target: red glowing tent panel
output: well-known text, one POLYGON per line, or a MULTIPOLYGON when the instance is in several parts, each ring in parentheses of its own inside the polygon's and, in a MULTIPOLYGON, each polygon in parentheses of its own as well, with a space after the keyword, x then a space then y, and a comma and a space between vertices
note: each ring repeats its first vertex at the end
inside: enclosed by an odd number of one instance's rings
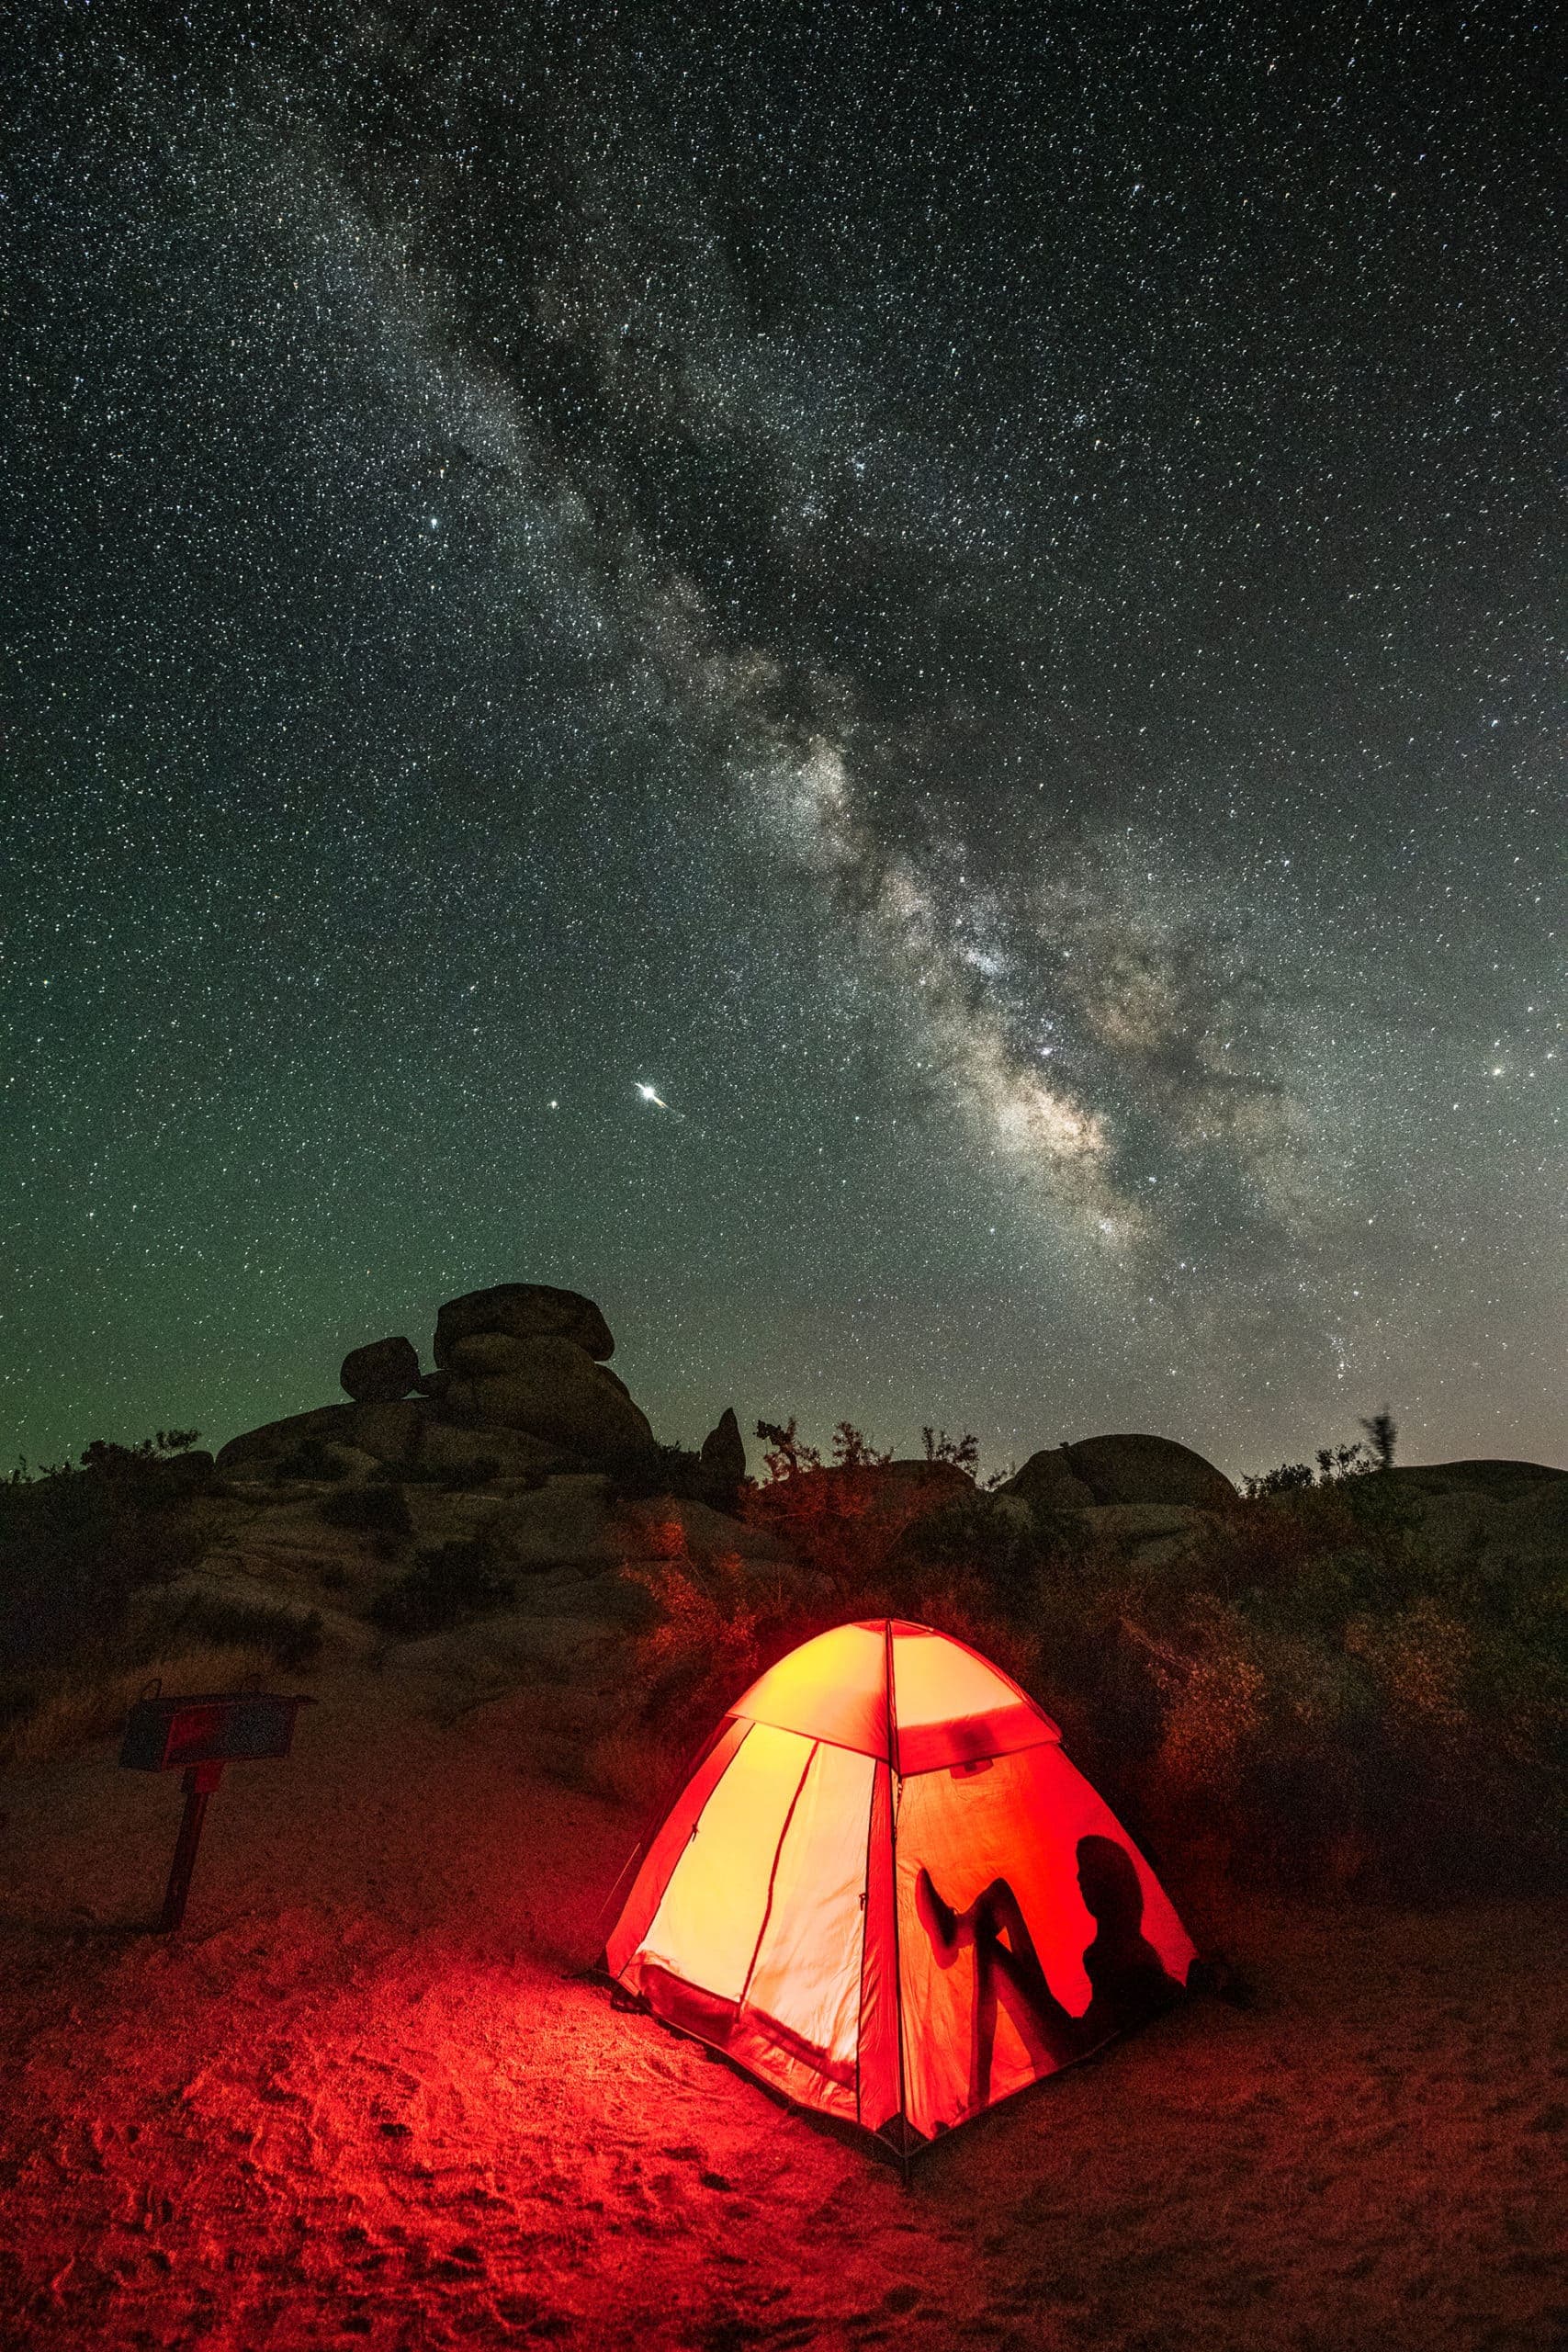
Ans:
POLYGON ((803 1645, 762 1676, 725 1719, 651 1842, 605 1952, 607 1969, 660 2016, 717 2048, 799 2103, 908 2139, 932 2136, 1168 2007, 1182 1992, 1194 1949, 1147 1863, 1064 1752, 1056 1726, 998 1668, 956 1640, 897 1620, 841 1626, 803 1645))

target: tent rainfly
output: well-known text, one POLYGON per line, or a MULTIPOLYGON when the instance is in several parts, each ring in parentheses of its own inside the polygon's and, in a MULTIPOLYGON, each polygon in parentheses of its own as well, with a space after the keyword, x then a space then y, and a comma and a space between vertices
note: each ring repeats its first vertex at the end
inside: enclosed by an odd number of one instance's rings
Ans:
POLYGON ((610 1975, 661 2018, 711 2045, 797 2103, 851 2121, 908 2151, 1172 2005, 1184 1988, 1195 1950, 1145 1860, 1062 1749, 1058 1728, 1006 1675, 960 1641, 917 1624, 890 1619, 845 1624, 804 1644, 762 1675, 721 1722, 650 1843, 604 1954, 610 1975))

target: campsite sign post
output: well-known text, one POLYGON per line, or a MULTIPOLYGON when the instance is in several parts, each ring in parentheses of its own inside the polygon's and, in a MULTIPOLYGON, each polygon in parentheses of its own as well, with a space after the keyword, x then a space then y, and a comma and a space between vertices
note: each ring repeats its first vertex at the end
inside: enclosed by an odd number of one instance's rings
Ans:
POLYGON ((296 1714, 310 1699, 246 1692, 166 1699, 153 1695, 134 1702, 128 1718, 119 1759, 122 1768, 148 1771, 184 1771, 185 1805, 157 1931, 170 1934, 182 1924, 208 1804, 228 1762, 282 1759, 290 1752, 296 1714))

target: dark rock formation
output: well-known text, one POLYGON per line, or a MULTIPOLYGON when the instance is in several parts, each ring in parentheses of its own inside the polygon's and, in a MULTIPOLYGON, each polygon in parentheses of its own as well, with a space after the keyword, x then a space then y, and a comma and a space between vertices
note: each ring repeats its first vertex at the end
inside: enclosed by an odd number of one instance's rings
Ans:
POLYGON ((1169 1439, 1145 1433, 1095 1437, 1035 1453, 998 1491, 1048 1510, 1138 1505, 1164 1505, 1218 1510, 1235 1499, 1235 1490, 1220 1471, 1195 1452, 1169 1439))
POLYGON ((870 1467, 865 1474, 879 1492, 903 1497, 912 1490, 930 1491, 933 1498, 939 1494, 945 1498, 974 1491, 974 1481, 968 1471, 954 1463, 912 1457, 895 1459, 886 1464, 870 1467))
POLYGON ((496 1334, 477 1334, 460 1342, 437 1406, 443 1418, 468 1426, 491 1425, 521 1431, 567 1448, 591 1461, 651 1451, 654 1442, 649 1424, 617 1377, 569 1340, 559 1336, 511 1337, 496 1334))
POLYGON ((220 1472, 243 1470, 254 1476, 268 1473, 280 1463, 298 1454, 302 1446, 310 1450, 355 1446, 355 1422, 359 1408, 352 1404, 339 1404, 297 1413, 236 1436, 220 1449, 215 1460, 220 1472))
POLYGON ((388 1465, 398 1468, 412 1466, 420 1458, 429 1409, 423 1398, 410 1398, 364 1404, 354 1408, 352 1434, 347 1442, 388 1465))
POLYGON ((352 1351, 341 1376, 355 1402, 288 1417, 232 1440, 219 1457, 221 1469, 257 1476, 328 1477, 365 1474, 374 1464, 437 1479, 532 1479, 577 1470, 626 1471, 658 1455, 649 1425, 619 1379, 604 1366, 614 1341, 597 1305, 580 1295, 538 1284, 505 1283, 448 1302, 440 1309, 435 1338, 436 1372, 422 1376, 415 1351, 406 1338, 389 1338, 352 1351))
POLYGON ((1017 1497, 1031 1506, 1048 1510, 1076 1510, 1091 1506, 1096 1499, 1089 1487, 1073 1471, 1066 1446, 1038 1451, 998 1490, 1001 1495, 1017 1497))
POLYGON ((499 1334, 524 1340, 550 1339, 568 1340, 592 1359, 605 1361, 614 1353, 614 1340, 598 1305, 578 1293, 540 1284, 504 1283, 462 1295, 440 1307, 433 1347, 437 1366, 444 1369, 451 1363, 455 1344, 474 1335, 499 1334))
POLYGON ((332 1461, 334 1449, 347 1449, 395 1468, 409 1467, 419 1456, 428 1407, 419 1398, 326 1407, 298 1413, 236 1437, 221 1449, 216 1460, 220 1472, 243 1471, 250 1475, 333 1476, 352 1465, 332 1461))
POLYGON ((416 1350, 406 1337, 399 1336, 367 1343, 350 1351, 341 1366, 341 1386, 355 1403, 379 1403, 395 1401, 409 1396, 420 1384, 420 1366, 416 1350))
POLYGON ((1223 1473, 1197 1453, 1173 1440, 1149 1434, 1120 1434, 1096 1437, 1071 1443, 1063 1449, 1072 1474, 1087 1487, 1097 1505, 1166 1504, 1221 1510, 1235 1500, 1235 1489, 1223 1473))
POLYGON ((745 1476, 745 1444, 733 1404, 727 1404, 716 1423, 707 1431, 701 1453, 704 1474, 716 1488, 727 1488, 733 1493, 745 1476))

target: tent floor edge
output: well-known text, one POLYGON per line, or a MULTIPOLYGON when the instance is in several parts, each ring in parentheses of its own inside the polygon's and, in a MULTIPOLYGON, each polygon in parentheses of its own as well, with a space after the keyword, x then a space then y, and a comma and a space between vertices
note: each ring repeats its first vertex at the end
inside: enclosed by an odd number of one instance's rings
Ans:
POLYGON ((907 2117, 898 2114, 878 2129, 871 2135, 907 2168, 909 2159, 931 2143, 929 2139, 908 2121, 907 2117))

